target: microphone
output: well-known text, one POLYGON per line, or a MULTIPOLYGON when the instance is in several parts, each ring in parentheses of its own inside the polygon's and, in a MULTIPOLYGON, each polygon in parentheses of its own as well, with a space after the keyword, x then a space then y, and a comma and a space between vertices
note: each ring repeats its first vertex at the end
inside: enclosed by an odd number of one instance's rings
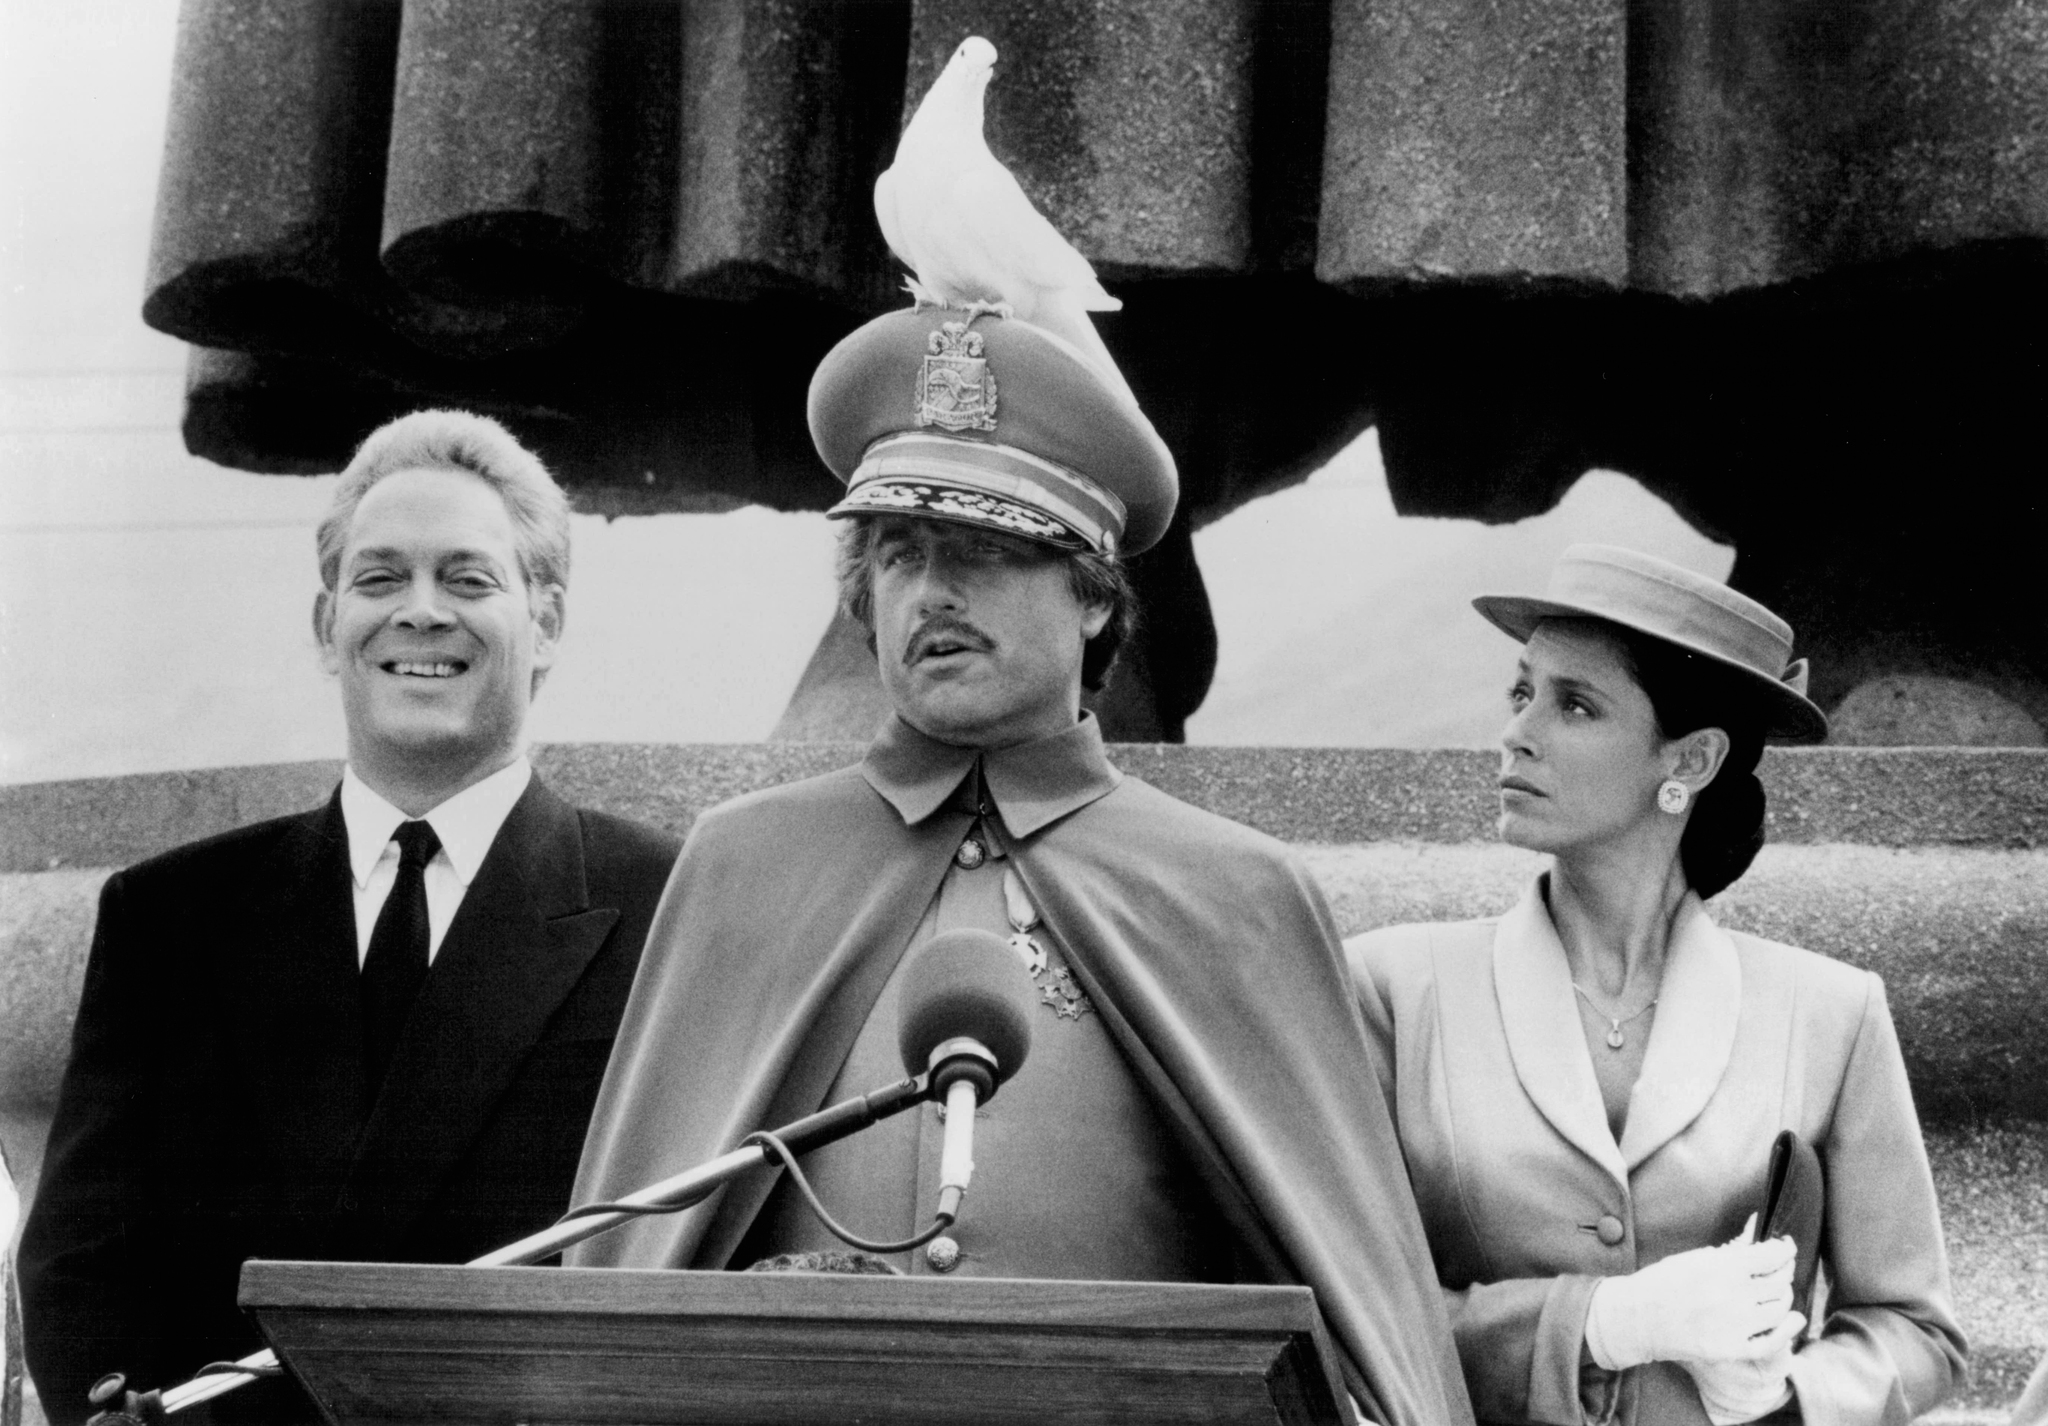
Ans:
MULTIPOLYGON (((1031 982, 1005 939, 983 930, 957 930, 934 937, 907 964, 899 1002, 899 1046, 909 1078, 818 1111, 777 1130, 750 1135, 739 1148, 610 1203, 586 1204, 539 1232, 468 1262, 479 1269, 534 1263, 645 1213, 671 1213, 701 1202, 731 1180, 770 1161, 761 1140, 769 1140, 829 1230, 854 1246, 880 1253, 903 1251, 934 1236, 955 1219, 973 1170, 971 1154, 974 1112, 1023 1064, 1030 1044, 1031 982), (826 1215, 794 1162, 794 1154, 841 1139, 930 1097, 946 1104, 940 1203, 933 1228, 908 1244, 870 1244, 849 1234, 826 1215)), ((176 1414, 281 1370, 278 1356, 268 1348, 235 1362, 212 1364, 194 1379, 141 1402, 137 1409, 176 1414)))
POLYGON ((973 1118, 979 1104, 988 1102, 1027 1057, 1030 1038, 1030 982, 1014 952, 1003 939, 986 930, 962 929, 939 934, 918 951, 904 973, 899 1014, 899 1047, 907 1074, 929 1076, 931 1097, 944 1103, 945 1131, 941 1161, 941 1189, 936 1216, 955 1220, 973 1172, 972 1152, 973 1118))

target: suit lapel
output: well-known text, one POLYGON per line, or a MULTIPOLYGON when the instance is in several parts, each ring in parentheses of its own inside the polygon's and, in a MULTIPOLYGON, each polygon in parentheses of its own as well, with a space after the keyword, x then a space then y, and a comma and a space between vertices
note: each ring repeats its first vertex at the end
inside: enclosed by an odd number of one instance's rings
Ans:
POLYGON ((397 1045, 383 1089, 365 1130, 349 1186, 367 1212, 365 1248, 388 1241, 416 1220, 481 1131, 554 1013, 570 993, 618 920, 618 908, 588 906, 580 824, 574 811, 535 779, 508 816, 460 906, 397 1045))
POLYGON ((324 809, 294 820, 277 846, 276 861, 230 892, 243 900, 238 914, 223 920, 245 929, 227 938, 225 997, 238 1005, 248 1090, 264 1107, 249 1118, 271 1138, 270 1157, 313 1198, 334 1193, 361 1125, 358 1097, 362 1032, 357 990, 357 956, 347 843, 337 794, 324 809))
POLYGON ((1493 950, 1493 971, 1505 1035, 1517 1075, 1532 1102, 1560 1135, 1600 1166, 1625 1190, 1628 1181, 1623 1156, 1608 1127, 1599 1087, 1582 1032, 1565 953, 1549 917, 1539 880, 1497 925, 1493 950))
POLYGON ((1632 1092, 1620 1152, 1631 1171, 1695 1120, 1714 1093, 1730 1063, 1741 1005, 1742 979, 1739 954, 1729 936, 1714 925, 1696 896, 1688 896, 1674 930, 1642 1070, 1632 1092))

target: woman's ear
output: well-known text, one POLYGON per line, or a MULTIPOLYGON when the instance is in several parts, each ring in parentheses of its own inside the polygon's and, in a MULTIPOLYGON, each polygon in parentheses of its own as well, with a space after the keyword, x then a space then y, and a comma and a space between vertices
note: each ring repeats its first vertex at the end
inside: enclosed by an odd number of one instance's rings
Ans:
POLYGON ((1695 796, 1712 783, 1726 761, 1731 745, 1730 736, 1720 727, 1704 727, 1672 741, 1667 748, 1671 776, 1686 784, 1695 796))

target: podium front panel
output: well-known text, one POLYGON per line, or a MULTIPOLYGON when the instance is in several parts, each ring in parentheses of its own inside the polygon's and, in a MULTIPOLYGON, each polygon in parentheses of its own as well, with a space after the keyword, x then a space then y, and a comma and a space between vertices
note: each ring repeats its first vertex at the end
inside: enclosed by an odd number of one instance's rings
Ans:
POLYGON ((778 1426, 782 1423, 919 1426, 923 1423, 1214 1423, 1298 1423, 1329 1426, 1346 1421, 1331 1348, 1309 1288, 837 1275, 253 1262, 244 1267, 241 1295, 276 1351, 338 1426, 464 1422, 527 1426, 778 1426))

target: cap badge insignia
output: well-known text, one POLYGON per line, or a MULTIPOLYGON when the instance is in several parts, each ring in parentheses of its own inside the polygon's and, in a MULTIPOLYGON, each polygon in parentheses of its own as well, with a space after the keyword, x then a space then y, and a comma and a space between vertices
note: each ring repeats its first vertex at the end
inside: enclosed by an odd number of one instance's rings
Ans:
POLYGON ((985 338, 965 323, 947 322, 929 336, 918 379, 915 421, 918 427, 937 426, 948 431, 997 429, 997 384, 983 355, 985 338))

